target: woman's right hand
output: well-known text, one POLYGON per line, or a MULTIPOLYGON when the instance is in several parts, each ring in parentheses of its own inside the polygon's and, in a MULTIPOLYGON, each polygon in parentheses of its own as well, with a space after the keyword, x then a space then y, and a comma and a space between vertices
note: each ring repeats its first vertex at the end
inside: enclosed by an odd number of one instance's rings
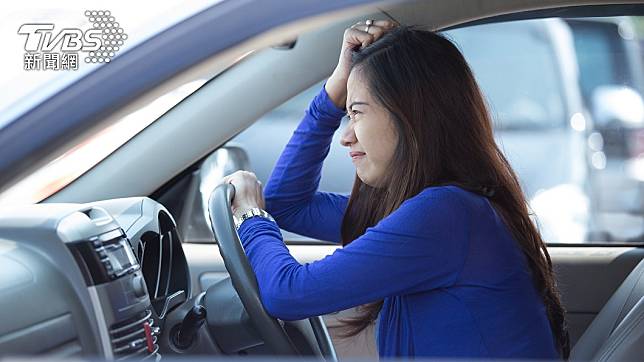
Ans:
POLYGON ((347 82, 351 68, 351 62, 352 52, 362 49, 379 39, 382 35, 396 26, 395 22, 388 20, 374 20, 368 27, 365 21, 358 22, 345 30, 338 64, 326 83, 325 88, 330 98, 337 107, 341 109, 345 109, 347 82))

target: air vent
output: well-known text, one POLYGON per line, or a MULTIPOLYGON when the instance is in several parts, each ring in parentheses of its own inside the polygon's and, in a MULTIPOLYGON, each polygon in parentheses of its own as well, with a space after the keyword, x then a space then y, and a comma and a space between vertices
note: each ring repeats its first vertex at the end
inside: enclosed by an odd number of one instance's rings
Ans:
POLYGON ((157 337, 159 334, 159 328, 154 325, 154 320, 150 310, 146 310, 135 317, 120 323, 113 325, 110 332, 115 360, 123 360, 127 359, 138 360, 142 360, 147 359, 152 356, 156 356, 159 348, 157 344, 157 337))

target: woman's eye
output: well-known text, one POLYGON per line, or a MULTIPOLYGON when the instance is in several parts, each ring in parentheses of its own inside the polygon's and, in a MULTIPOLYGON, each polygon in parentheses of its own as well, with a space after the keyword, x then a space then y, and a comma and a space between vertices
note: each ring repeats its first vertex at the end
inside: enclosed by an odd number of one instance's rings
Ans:
POLYGON ((354 118, 356 114, 361 113, 355 110, 352 110, 347 112, 347 117, 351 119, 353 119, 354 118))

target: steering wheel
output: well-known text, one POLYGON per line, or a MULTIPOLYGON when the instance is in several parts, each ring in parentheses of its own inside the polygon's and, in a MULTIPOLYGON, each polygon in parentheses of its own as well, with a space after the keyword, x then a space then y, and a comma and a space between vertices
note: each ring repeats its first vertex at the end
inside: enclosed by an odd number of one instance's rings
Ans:
MULTIPOLYGON (((246 255, 234 225, 234 221, 231 210, 231 202, 234 197, 235 191, 233 184, 224 183, 217 186, 212 193, 209 200, 209 211, 212 228, 217 241, 220 252, 234 288, 257 332, 267 346, 277 355, 302 355, 283 327, 282 322, 267 313, 261 301, 256 277, 246 255)), ((321 316, 308 318, 315 340, 306 342, 317 344, 322 355, 327 361, 337 361, 337 356, 327 329, 321 316)))

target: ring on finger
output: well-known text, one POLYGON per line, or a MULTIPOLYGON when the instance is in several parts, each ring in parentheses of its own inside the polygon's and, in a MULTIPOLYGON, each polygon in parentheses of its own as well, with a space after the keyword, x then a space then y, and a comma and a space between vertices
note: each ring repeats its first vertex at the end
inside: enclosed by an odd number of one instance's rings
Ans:
POLYGON ((366 23, 366 28, 365 32, 369 33, 369 28, 373 25, 374 21, 372 19, 368 19, 367 21, 366 19, 365 25, 366 23))

